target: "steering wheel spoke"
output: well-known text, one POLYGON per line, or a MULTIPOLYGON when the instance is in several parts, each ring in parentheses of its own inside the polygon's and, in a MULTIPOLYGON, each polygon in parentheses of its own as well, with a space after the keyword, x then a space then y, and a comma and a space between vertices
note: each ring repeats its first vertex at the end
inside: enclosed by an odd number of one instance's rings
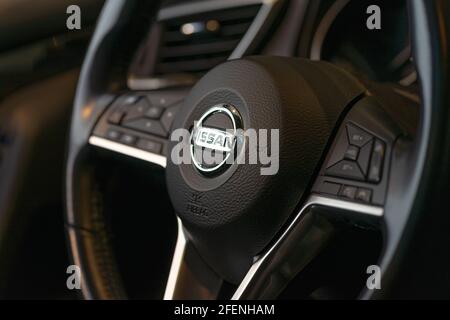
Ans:
POLYGON ((203 260, 191 242, 187 233, 182 224, 182 220, 178 219, 178 233, 176 246, 173 256, 170 270, 164 295, 164 300, 213 300, 218 299, 223 287, 224 282, 203 260))
POLYGON ((390 178, 391 157, 397 138, 403 133, 391 116, 385 112, 380 100, 369 94, 359 99, 351 108, 338 128, 314 183, 311 192, 286 228, 272 244, 263 253, 259 255, 234 294, 232 299, 273 299, 278 297, 282 290, 316 258, 324 251, 336 232, 335 223, 343 223, 347 225, 371 229, 382 229, 385 224, 384 210, 390 178))
POLYGON ((333 222, 338 221, 343 221, 347 224, 356 224, 367 227, 373 226, 380 223, 383 213, 383 208, 340 200, 329 197, 312 194, 298 212, 295 217, 279 237, 266 251, 259 255, 232 297, 233 300, 262 299, 276 299, 286 286, 323 252, 333 239, 336 232, 336 227, 333 222))

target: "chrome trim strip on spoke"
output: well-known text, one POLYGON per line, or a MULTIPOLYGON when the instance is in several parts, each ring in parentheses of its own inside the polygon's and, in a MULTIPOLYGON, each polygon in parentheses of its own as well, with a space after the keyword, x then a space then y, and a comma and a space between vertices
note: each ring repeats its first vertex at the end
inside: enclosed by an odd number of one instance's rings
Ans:
POLYGON ((156 164, 164 168, 166 167, 167 163, 167 158, 163 156, 145 151, 132 147, 102 138, 94 136, 89 137, 89 144, 112 151, 132 157, 156 164))
POLYGON ((317 195, 312 195, 307 201, 289 226, 272 247, 253 264, 234 294, 231 300, 239 300, 263 263, 276 249, 284 238, 288 235, 295 226, 304 212, 309 208, 314 205, 337 209, 355 213, 377 217, 382 217, 384 213, 384 209, 380 207, 349 202, 325 197, 317 195))
POLYGON ((357 203, 341 200, 330 198, 325 197, 317 195, 310 196, 309 202, 309 206, 314 205, 318 205, 326 207, 334 208, 357 213, 378 217, 382 217, 384 212, 383 208, 381 207, 357 203))
POLYGON ((177 282, 185 252, 187 241, 183 229, 182 222, 178 217, 178 233, 176 246, 171 265, 171 267, 164 295, 164 300, 172 300, 174 295, 177 282))

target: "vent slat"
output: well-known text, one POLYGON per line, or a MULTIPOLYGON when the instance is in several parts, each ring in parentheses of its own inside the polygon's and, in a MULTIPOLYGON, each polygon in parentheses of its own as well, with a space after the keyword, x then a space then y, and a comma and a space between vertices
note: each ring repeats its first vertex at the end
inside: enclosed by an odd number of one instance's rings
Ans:
POLYGON ((233 25, 225 26, 221 29, 221 32, 223 36, 229 36, 240 35, 242 36, 247 31, 250 26, 252 22, 253 21, 246 23, 241 23, 233 25))
POLYGON ((210 35, 202 37, 197 37, 194 39, 187 39, 185 38, 178 41, 170 39, 170 41, 167 39, 162 39, 162 43, 161 45, 165 47, 174 46, 178 46, 198 44, 211 43, 225 41, 223 42, 232 41, 230 40, 238 41, 242 39, 243 34, 232 34, 228 35, 218 36, 214 35, 210 35))
MULTIPOLYGON (((235 36, 242 37, 251 25, 251 21, 246 23, 242 23, 233 25, 223 26, 221 27, 220 32, 212 35, 208 38, 202 39, 206 41, 212 38, 222 39, 225 37, 231 37, 235 36)), ((188 36, 183 34, 179 31, 166 31, 164 34, 164 41, 165 45, 173 43, 175 45, 179 43, 188 42, 192 41, 192 38, 188 36)), ((202 40, 200 39, 196 39, 197 41, 202 40)))
POLYGON ((223 41, 212 43, 195 44, 191 45, 177 46, 163 47, 160 54, 165 58, 178 57, 188 57, 196 55, 210 54, 221 53, 226 53, 231 51, 235 48, 238 43, 235 39, 230 41, 223 41))
POLYGON ((221 22, 224 24, 230 24, 241 23, 238 21, 250 21, 254 20, 260 9, 260 5, 253 5, 245 7, 241 7, 213 12, 211 12, 170 20, 165 21, 165 25, 168 31, 176 31, 182 24, 187 23, 198 21, 202 21, 209 20, 213 19, 221 22))

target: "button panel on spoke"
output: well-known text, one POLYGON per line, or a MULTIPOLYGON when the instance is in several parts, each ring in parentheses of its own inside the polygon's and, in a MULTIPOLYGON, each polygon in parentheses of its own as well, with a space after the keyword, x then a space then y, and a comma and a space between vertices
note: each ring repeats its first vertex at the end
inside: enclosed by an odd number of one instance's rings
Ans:
POLYGON ((382 164, 384 160, 385 149, 384 144, 381 140, 376 138, 371 134, 353 124, 347 124, 345 131, 341 132, 341 136, 338 138, 338 142, 331 158, 333 165, 328 167, 326 171, 327 176, 350 179, 360 181, 366 181, 372 183, 380 183, 382 172, 382 164))
POLYGON ((119 96, 115 100, 100 119, 94 131, 93 135, 125 146, 135 148, 150 153, 161 155, 165 155, 167 151, 167 143, 175 116, 180 108, 181 103, 188 91, 185 89, 177 89, 172 91, 156 92, 139 92, 129 93, 119 96))
POLYGON ((386 196, 389 179, 389 160, 393 144, 399 132, 395 126, 386 121, 387 115, 377 107, 373 99, 368 98, 362 100, 351 110, 341 125, 336 135, 318 176, 313 186, 313 193, 346 201, 369 205, 383 206, 386 196))

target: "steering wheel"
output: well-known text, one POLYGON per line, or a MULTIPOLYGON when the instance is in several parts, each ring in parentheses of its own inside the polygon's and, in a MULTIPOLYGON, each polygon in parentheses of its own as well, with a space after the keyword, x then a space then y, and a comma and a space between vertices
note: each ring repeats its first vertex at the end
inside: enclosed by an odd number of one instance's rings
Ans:
MULTIPOLYGON (((92 161, 92 155, 102 148, 126 156, 121 161, 142 161, 142 171, 158 167, 165 171, 167 188, 178 222, 178 234, 164 294, 164 299, 278 299, 293 282, 307 278, 314 270, 314 261, 325 253, 336 249, 341 226, 357 228, 360 234, 378 234, 382 239, 371 260, 381 273, 382 290, 370 290, 363 281, 355 297, 366 299, 385 297, 394 285, 402 265, 410 256, 420 224, 432 218, 426 216, 448 171, 438 165, 449 156, 442 146, 450 144, 448 94, 450 26, 447 18, 450 14, 448 2, 444 0, 411 0, 409 4, 415 62, 421 87, 420 92, 394 85, 362 80, 329 63, 296 58, 255 56, 223 63, 206 74, 191 89, 169 89, 140 92, 126 90, 126 66, 149 27, 158 9, 158 1, 112 0, 105 4, 82 69, 72 119, 66 175, 67 233, 72 260, 82 271, 82 291, 85 299, 126 299, 127 295, 115 257, 108 220, 108 194, 102 186, 108 183, 109 174, 99 174, 105 162, 92 161), (245 133, 250 129, 276 132, 269 140, 268 155, 280 154, 273 173, 265 164, 239 164, 238 158, 251 155, 251 143, 245 133), (225 154, 228 161, 205 165, 196 161, 199 150, 225 154), (148 101, 163 107, 163 118, 156 119, 148 101), (181 147, 181 157, 194 161, 177 163, 175 153, 181 147), (175 132, 187 133, 187 137, 173 137, 175 132), (219 139, 229 139, 230 145, 220 142, 212 146, 219 139)), ((256 149, 257 156, 265 150, 256 149)))

